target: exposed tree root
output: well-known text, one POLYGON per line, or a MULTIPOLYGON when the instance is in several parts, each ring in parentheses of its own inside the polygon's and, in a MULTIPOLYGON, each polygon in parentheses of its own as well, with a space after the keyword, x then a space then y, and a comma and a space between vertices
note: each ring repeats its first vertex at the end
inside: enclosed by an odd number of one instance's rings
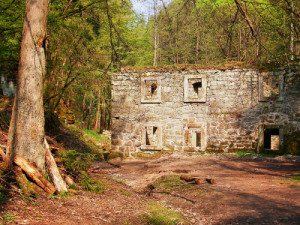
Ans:
POLYGON ((55 193, 56 189, 50 182, 46 180, 44 176, 39 172, 37 168, 36 168, 32 165, 26 160, 22 157, 18 155, 16 155, 14 159, 14 161, 30 178, 39 186, 48 193, 51 194, 55 193))
POLYGON ((58 192, 68 192, 67 187, 65 182, 62 178, 60 173, 58 169, 55 161, 52 155, 48 144, 45 138, 44 141, 44 142, 46 154, 46 165, 51 177, 54 184, 57 189, 58 192))
POLYGON ((45 159, 47 169, 52 179, 54 187, 50 182, 46 180, 44 175, 39 170, 20 155, 16 155, 14 158, 14 163, 17 165, 12 168, 10 167, 11 163, 8 162, 8 158, 4 151, 0 145, 0 154, 4 162, 0 163, 0 176, 6 173, 9 168, 14 170, 15 177, 16 181, 25 196, 36 195, 41 195, 45 193, 52 194, 56 192, 68 192, 66 183, 70 186, 76 184, 71 177, 63 173, 64 180, 51 153, 50 148, 45 138, 44 144, 46 155, 46 161, 45 159), (27 176, 31 178, 34 182, 28 180, 27 176), (25 173, 24 175, 23 170, 25 173))
POLYGON ((30 182, 27 178, 25 174, 23 173, 21 168, 15 165, 14 170, 16 181, 20 189, 21 189, 23 194, 27 197, 32 196, 30 195, 35 195, 37 194, 34 190, 30 182))

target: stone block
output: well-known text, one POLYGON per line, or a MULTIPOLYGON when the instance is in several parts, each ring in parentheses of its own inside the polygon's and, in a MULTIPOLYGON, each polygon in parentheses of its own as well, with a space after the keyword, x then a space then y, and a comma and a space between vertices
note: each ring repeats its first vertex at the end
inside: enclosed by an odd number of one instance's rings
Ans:
POLYGON ((132 141, 126 141, 125 144, 125 146, 132 146, 132 141))
POLYGON ((118 139, 112 139, 111 142, 112 145, 122 145, 122 141, 118 139))

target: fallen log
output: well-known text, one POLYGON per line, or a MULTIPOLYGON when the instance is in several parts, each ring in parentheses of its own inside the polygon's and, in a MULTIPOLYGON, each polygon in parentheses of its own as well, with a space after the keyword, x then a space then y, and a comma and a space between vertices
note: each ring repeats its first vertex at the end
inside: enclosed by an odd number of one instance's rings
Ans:
POLYGON ((14 160, 15 164, 19 166, 35 183, 48 193, 51 194, 53 194, 56 190, 56 188, 49 182, 45 179, 43 175, 39 172, 37 168, 36 168, 20 155, 15 155, 14 160))
POLYGON ((62 178, 61 174, 60 174, 55 161, 51 153, 50 148, 45 138, 44 141, 46 156, 46 165, 51 177, 54 184, 57 189, 58 192, 67 192, 68 190, 65 182, 62 178))
POLYGON ((193 181, 195 181, 195 183, 199 185, 202 184, 202 179, 198 178, 197 178, 193 181))
POLYGON ((185 180, 187 183, 192 184, 198 184, 198 185, 202 184, 202 179, 198 177, 194 177, 187 175, 181 175, 180 178, 181 180, 185 180))
POLYGON ((107 172, 109 171, 104 171, 101 170, 97 171, 92 171, 91 173, 105 174, 109 173, 107 172))
POLYGON ((73 189, 68 189, 69 193, 76 194, 74 195, 79 195, 79 192, 73 189))
POLYGON ((206 178, 206 181, 211 184, 215 184, 216 182, 216 180, 211 178, 206 178))
POLYGON ((187 182, 192 182, 199 177, 194 177, 187 175, 181 175, 180 178, 181 180, 185 180, 187 182))
POLYGON ((100 169, 100 166, 95 166, 95 167, 89 169, 86 171, 90 173, 93 172, 98 169, 100 169))

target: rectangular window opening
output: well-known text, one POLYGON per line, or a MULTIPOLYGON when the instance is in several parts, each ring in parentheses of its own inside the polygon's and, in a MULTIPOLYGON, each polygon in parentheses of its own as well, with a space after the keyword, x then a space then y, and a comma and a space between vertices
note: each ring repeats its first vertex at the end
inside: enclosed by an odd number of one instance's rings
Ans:
POLYGON ((148 136, 147 127, 146 129, 146 143, 144 144, 149 145, 150 145, 149 134, 148 136))
POLYGON ((154 84, 151 84, 151 96, 155 95, 156 93, 157 87, 156 83, 152 83, 154 84))
POLYGON ((196 132, 196 147, 201 147, 201 133, 200 132, 196 132))
POLYGON ((153 129, 153 134, 154 136, 157 130, 157 127, 154 126, 153 129))
POLYGON ((152 98, 157 96, 157 90, 158 86, 157 85, 157 81, 155 80, 145 80, 145 96, 152 98))
POLYGON ((202 82, 200 81, 198 82, 196 82, 192 84, 194 89, 194 91, 198 96, 200 91, 198 90, 202 88, 202 82))

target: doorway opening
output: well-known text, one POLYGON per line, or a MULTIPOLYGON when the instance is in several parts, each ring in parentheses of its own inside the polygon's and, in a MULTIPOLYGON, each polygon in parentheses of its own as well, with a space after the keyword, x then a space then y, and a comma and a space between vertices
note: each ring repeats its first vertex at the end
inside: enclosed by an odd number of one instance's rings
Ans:
POLYGON ((269 128, 264 130, 264 149, 267 150, 273 150, 277 151, 279 150, 280 142, 279 133, 279 129, 277 128, 269 128))

